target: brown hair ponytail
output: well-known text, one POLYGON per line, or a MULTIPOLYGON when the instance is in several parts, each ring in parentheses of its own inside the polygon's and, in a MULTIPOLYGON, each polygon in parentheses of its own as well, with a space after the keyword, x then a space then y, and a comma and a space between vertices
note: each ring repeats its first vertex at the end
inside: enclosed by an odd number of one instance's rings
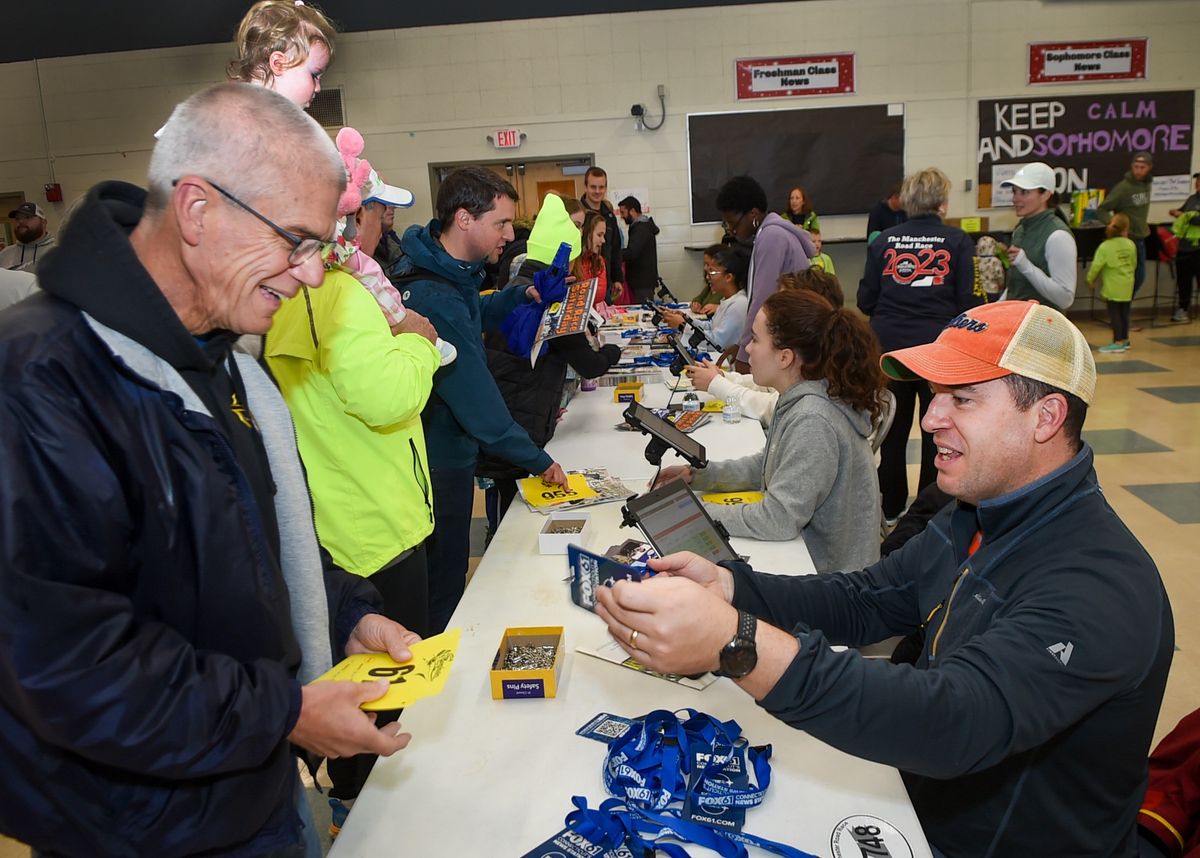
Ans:
POLYGON ((800 357, 803 378, 810 380, 826 380, 830 397, 842 400, 857 410, 866 410, 874 423, 882 410, 881 395, 886 388, 886 379, 879 365, 880 355, 876 338, 861 318, 845 308, 835 308, 823 297, 809 290, 787 290, 774 293, 763 304, 766 326, 777 349, 790 348, 800 357))

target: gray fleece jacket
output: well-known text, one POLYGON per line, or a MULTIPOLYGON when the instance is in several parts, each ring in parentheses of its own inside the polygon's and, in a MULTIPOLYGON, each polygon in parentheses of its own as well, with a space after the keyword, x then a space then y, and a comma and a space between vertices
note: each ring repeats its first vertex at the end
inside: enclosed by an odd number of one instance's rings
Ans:
POLYGON ((732 536, 781 541, 803 536, 817 572, 863 568, 879 559, 879 489, 869 438, 872 426, 869 415, 828 396, 826 381, 802 381, 780 394, 763 450, 747 457, 712 463, 693 473, 692 487, 699 491, 761 490, 765 495, 762 502, 737 506, 704 504, 709 514, 723 523, 732 536))

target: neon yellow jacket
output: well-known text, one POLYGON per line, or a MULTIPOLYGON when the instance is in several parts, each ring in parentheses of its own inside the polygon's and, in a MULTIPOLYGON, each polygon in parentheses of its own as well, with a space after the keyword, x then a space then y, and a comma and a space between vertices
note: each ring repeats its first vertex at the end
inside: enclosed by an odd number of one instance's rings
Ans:
POLYGON ((1116 236, 1107 239, 1099 245, 1086 279, 1090 284, 1100 277, 1100 297, 1107 301, 1127 302, 1132 300, 1134 277, 1136 262, 1136 248, 1130 239, 1120 236, 1116 236))
POLYGON ((378 571, 403 552, 421 543, 433 530, 432 496, 420 414, 431 392, 433 375, 439 365, 439 353, 432 343, 418 334, 393 335, 373 296, 348 273, 331 270, 319 289, 308 289, 312 326, 304 292, 283 303, 266 338, 264 355, 292 413, 301 456, 307 472, 319 540, 340 567, 364 577, 378 571))

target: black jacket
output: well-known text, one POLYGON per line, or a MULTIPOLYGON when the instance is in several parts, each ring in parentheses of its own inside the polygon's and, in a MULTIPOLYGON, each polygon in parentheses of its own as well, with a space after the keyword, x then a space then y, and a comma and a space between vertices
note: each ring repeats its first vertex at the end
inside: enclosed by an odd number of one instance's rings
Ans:
POLYGON ((872 233, 882 231, 902 223, 908 218, 904 210, 893 211, 885 200, 881 200, 873 207, 868 216, 867 233, 868 239, 872 233))
MULTIPOLYGON (((542 448, 554 437, 568 366, 584 378, 594 378, 604 374, 619 360, 620 348, 608 344, 598 351, 592 348, 582 333, 552 339, 535 367, 530 367, 530 356, 512 354, 502 333, 497 330, 485 334, 485 348, 488 366, 512 417, 528 434, 535 445, 542 448)), ((475 474, 494 479, 518 479, 528 476, 528 471, 481 451, 475 474)), ((525 260, 520 273, 509 284, 532 284, 531 273, 546 265, 525 260)))
MULTIPOLYGON (((605 261, 608 282, 610 289, 615 282, 624 282, 624 276, 622 266, 622 257, 621 234, 619 228, 618 219, 614 211, 607 201, 602 201, 600 211, 607 225, 606 239, 602 254, 605 261)), ((594 211, 588 204, 586 196, 582 196, 580 201, 586 211, 594 211)))
POLYGON ((935 214, 913 218, 883 231, 869 246, 864 272, 857 294, 858 308, 867 315, 884 351, 932 342, 947 323, 965 310, 983 303, 985 296, 978 277, 974 245, 961 229, 943 224, 935 214))
POLYGON ((622 254, 626 268, 626 280, 636 300, 640 302, 651 300, 658 278, 656 236, 661 232, 651 217, 637 220, 629 226, 629 244, 622 254))
POLYGON ((1171 608, 1154 562, 1104 499, 1095 474, 1092 451, 1086 445, 1070 462, 1042 479, 975 507, 957 502, 941 510, 919 536, 862 572, 798 576, 766 575, 735 563, 735 605, 797 635, 800 652, 759 705, 786 722, 853 755, 899 767, 928 840, 947 856, 1136 856, 1135 817, 1147 784, 1147 758, 1173 653, 1174 629, 1171 608), (859 646, 926 627, 926 641, 915 665, 892 665, 829 649, 831 644, 859 646), (967 549, 978 529, 983 542, 972 556, 967 549))
MULTIPOLYGON (((198 403, 228 394, 222 360, 199 349, 133 252, 127 236, 141 216, 145 192, 121 182, 94 187, 39 272, 44 292, 0 313, 0 454, 5 464, 0 494, 0 767, 7 773, 0 797, 0 830, 45 852, 66 856, 176 856, 197 854, 256 854, 300 839, 293 797, 297 768, 286 739, 299 714, 298 647, 270 525, 251 472, 266 471, 262 464, 243 460, 251 446, 232 440, 223 421, 201 412, 198 403), (156 378, 141 374, 116 353, 84 314, 154 353, 156 378)), ((379 597, 361 579, 331 571, 326 581, 331 616, 347 617, 379 597)))

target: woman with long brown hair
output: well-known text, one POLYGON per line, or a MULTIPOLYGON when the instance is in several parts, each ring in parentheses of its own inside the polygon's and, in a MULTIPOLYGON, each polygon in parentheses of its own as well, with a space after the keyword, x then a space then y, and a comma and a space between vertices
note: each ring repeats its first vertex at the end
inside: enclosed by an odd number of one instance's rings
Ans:
POLYGON ((763 450, 739 459, 715 462, 698 471, 684 465, 663 469, 658 483, 680 476, 701 491, 761 491, 763 501, 734 506, 706 505, 710 514, 722 521, 731 535, 769 540, 790 540, 802 534, 817 571, 863 568, 879 558, 879 494, 869 436, 881 413, 886 380, 879 366, 879 350, 873 333, 857 315, 844 308, 834 308, 824 297, 807 290, 777 292, 768 298, 754 320, 748 349, 754 383, 781 391, 763 450))
POLYGON ((571 274, 581 281, 596 277, 598 282, 593 305, 598 305, 608 299, 608 276, 604 256, 604 247, 607 231, 607 221, 599 212, 587 211, 582 225, 582 251, 572 267, 571 274))

